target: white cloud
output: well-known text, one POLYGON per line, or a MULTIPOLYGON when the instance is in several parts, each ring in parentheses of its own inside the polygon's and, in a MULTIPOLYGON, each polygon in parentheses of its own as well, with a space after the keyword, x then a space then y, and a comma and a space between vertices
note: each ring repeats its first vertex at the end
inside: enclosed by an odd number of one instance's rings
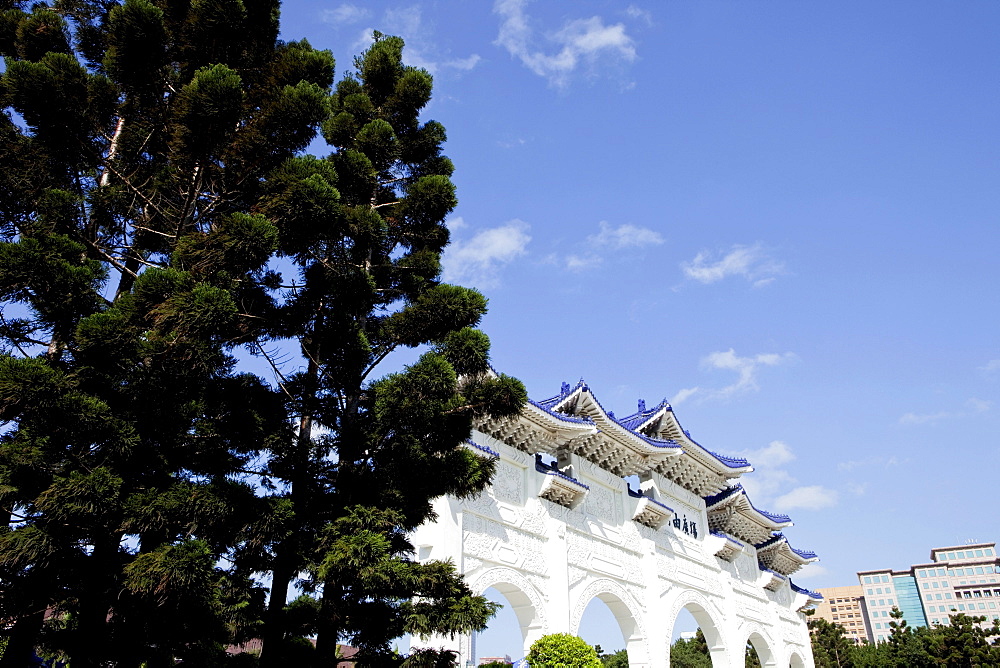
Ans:
POLYGON ((744 451, 739 454, 747 459, 754 468, 754 472, 739 480, 752 499, 758 503, 769 502, 785 489, 794 484, 795 480, 789 472, 781 467, 794 460, 795 456, 788 445, 781 441, 773 441, 761 449, 744 451))
POLYGON ((952 411, 942 411, 931 413, 924 413, 920 414, 911 412, 905 414, 899 418, 899 425, 912 425, 931 424, 945 420, 958 419, 970 417, 984 413, 990 410, 992 406, 992 402, 975 398, 971 398, 965 402, 965 406, 964 410, 952 411))
POLYGON ((670 400, 671 405, 676 405, 686 400, 700 391, 700 387, 694 387, 692 388, 684 388, 677 392, 670 400))
MULTIPOLYGON (((479 231, 466 241, 453 241, 446 249, 442 258, 443 276, 446 281, 474 283, 480 287, 489 287, 497 284, 499 269, 527 252, 526 248, 531 239, 528 233, 529 225, 521 220, 514 219, 503 225, 479 231)), ((449 222, 449 229, 460 229, 465 226, 464 221, 460 218, 449 222)))
POLYGON ((849 472, 858 468, 882 468, 887 469, 898 465, 902 463, 909 463, 909 459, 900 460, 896 455, 888 457, 872 457, 862 460, 850 460, 838 463, 836 468, 840 471, 845 471, 849 472))
POLYGON ((795 576, 795 581, 809 579, 827 575, 829 571, 822 565, 816 562, 812 562, 804 565, 800 570, 796 571, 795 576))
MULTIPOLYGON (((386 9, 380 21, 378 30, 385 34, 402 37, 406 45, 403 51, 403 61, 406 65, 425 69, 433 74, 445 69, 464 71, 472 70, 482 59, 477 53, 463 58, 454 58, 441 46, 439 38, 435 35, 433 27, 428 25, 424 20, 420 5, 411 6, 386 9)), ((362 31, 351 49, 356 52, 364 51, 371 45, 375 28, 369 27, 362 31)), ((327 12, 337 12, 350 5, 343 5, 337 9, 327 12)), ((360 10, 365 12, 364 18, 367 18, 367 10, 360 10)))
POLYGON ((1000 359, 994 359, 989 361, 983 366, 978 368, 980 369, 978 370, 986 374, 992 374, 1000 372, 1000 359))
POLYGON ((653 23, 652 13, 637 6, 638 5, 631 4, 625 10, 625 14, 629 17, 633 19, 641 20, 648 25, 652 25, 653 23))
POLYGON ((493 11, 501 17, 499 33, 495 43, 504 48, 537 75, 547 78, 553 86, 566 86, 570 76, 583 63, 593 68, 600 58, 631 62, 637 58, 633 40, 626 32, 624 24, 606 25, 601 17, 569 20, 558 30, 547 35, 549 41, 553 42, 557 50, 550 54, 533 47, 534 31, 525 10, 526 0, 496 0, 493 11))
POLYGON ((321 14, 321 21, 334 24, 347 24, 356 23, 368 18, 370 14, 368 9, 347 3, 344 3, 335 8, 323 10, 321 14))
POLYGON ((549 254, 544 261, 573 272, 580 272, 598 267, 604 262, 606 254, 624 249, 656 245, 664 243, 662 236, 654 230, 626 223, 616 227, 605 221, 598 222, 599 232, 588 236, 580 245, 585 246, 585 250, 564 255, 557 253, 549 254))
POLYGON ((749 281, 757 288, 774 281, 774 277, 784 272, 784 265, 770 257, 761 244, 757 243, 751 246, 735 245, 728 253, 716 260, 717 254, 704 251, 698 253, 692 261, 682 263, 681 267, 686 277, 705 284, 715 283, 731 276, 740 276, 749 281))
POLYGON ((663 237, 657 232, 651 229, 629 224, 623 224, 615 228, 606 221, 599 221, 600 230, 598 234, 588 236, 586 241, 596 246, 618 249, 651 245, 658 245, 664 243, 663 237))
POLYGON ((729 385, 709 393, 714 398, 726 398, 746 392, 758 390, 757 373, 760 368, 766 366, 776 366, 796 359, 794 353, 777 354, 773 353, 759 354, 752 357, 738 357, 733 349, 725 351, 711 353, 702 360, 702 366, 707 368, 727 370, 737 372, 737 379, 729 385))
POLYGON ((817 510, 836 505, 839 498, 838 492, 819 486, 796 486, 797 480, 785 467, 797 458, 789 444, 776 440, 759 449, 742 451, 738 454, 744 457, 754 466, 754 473, 740 478, 741 483, 756 506, 763 509, 784 512, 796 509, 817 510))
POLYGON ((775 509, 783 512, 796 509, 817 510, 835 506, 837 504, 839 495, 836 491, 817 485, 796 488, 774 500, 775 509))
POLYGON ((593 268, 602 264, 603 260, 601 257, 594 254, 587 254, 581 255, 571 254, 564 257, 564 266, 568 271, 578 272, 593 268))

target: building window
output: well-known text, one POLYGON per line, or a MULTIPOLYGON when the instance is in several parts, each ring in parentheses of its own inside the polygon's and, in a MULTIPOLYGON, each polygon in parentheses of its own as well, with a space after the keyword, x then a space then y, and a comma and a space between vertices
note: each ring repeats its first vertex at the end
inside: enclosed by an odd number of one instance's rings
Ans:
POLYGON ((984 551, 985 556, 993 556, 993 552, 992 549, 988 548, 987 547, 984 551))
POLYGON ((935 596, 936 600, 942 600, 942 595, 940 594, 936 594, 935 596))
POLYGON ((871 584, 871 578, 870 576, 866 576, 865 578, 864 576, 864 583, 867 584, 871 584))
POLYGON ((976 557, 980 557, 984 556, 983 554, 983 550, 975 550, 975 555, 976 557))

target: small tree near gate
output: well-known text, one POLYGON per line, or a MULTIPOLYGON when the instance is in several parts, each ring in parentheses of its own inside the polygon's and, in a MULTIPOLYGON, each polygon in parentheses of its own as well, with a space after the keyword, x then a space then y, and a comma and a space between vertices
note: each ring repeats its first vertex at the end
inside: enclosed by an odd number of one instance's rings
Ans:
POLYGON ((545 635, 531 645, 527 660, 531 668, 602 668, 602 663, 598 657, 595 649, 586 643, 579 637, 563 633, 545 635))

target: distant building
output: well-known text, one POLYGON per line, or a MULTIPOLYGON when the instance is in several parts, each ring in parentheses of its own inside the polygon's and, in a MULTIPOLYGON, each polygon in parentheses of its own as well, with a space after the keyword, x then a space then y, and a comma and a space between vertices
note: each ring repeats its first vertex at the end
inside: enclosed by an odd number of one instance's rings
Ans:
POLYGON ((867 625, 875 642, 884 641, 890 635, 891 609, 895 606, 901 610, 908 625, 913 626, 945 625, 949 623, 949 615, 961 612, 970 615, 987 616, 986 627, 995 619, 1000 619, 1000 557, 996 554, 996 543, 978 543, 969 545, 935 548, 930 553, 930 562, 913 565, 907 570, 896 571, 885 569, 858 572, 859 583, 863 589, 867 625))
POLYGON ((868 627, 865 611, 865 604, 862 587, 858 585, 817 589, 824 598, 815 608, 815 616, 826 620, 843 628, 846 636, 856 644, 860 644, 864 641, 872 642, 873 638, 868 627))
POLYGON ((479 666, 492 663, 502 663, 511 664, 513 659, 508 655, 500 657, 483 657, 479 659, 479 666))

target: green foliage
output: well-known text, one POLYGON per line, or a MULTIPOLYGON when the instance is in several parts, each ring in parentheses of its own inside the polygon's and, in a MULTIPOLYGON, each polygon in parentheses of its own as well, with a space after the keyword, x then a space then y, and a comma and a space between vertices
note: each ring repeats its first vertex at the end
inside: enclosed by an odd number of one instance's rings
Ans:
POLYGON ((629 665, 627 652, 624 648, 608 655, 604 655, 598 650, 599 657, 605 668, 628 668, 629 665))
MULTIPOLYGON (((0 15, 0 105, 0 420, 0 500, 8 520, 0 534, 0 619, 14 620, 0 666, 23 666, 36 648, 78 666, 221 664, 225 645, 263 637, 262 666, 329 664, 340 641, 351 641, 369 663, 404 664, 388 647, 401 633, 464 633, 483 628, 496 606, 469 591, 450 563, 417 563, 405 534, 431 516, 431 501, 442 494, 473 495, 487 486, 494 466, 462 446, 477 418, 516 414, 525 400, 523 385, 489 370, 489 341, 476 327, 487 307, 480 292, 440 283, 440 254, 449 237, 443 219, 457 203, 441 124, 419 119, 433 89, 430 73, 402 64, 402 39, 380 35, 334 89, 334 58, 304 42, 278 41, 278 0, 128 0, 7 3, 0 15), (398 347, 423 347, 424 353, 411 367, 386 375, 379 363, 398 347), (238 350, 244 346, 275 369, 276 381, 238 372, 238 350), (299 155, 321 127, 333 150, 325 159, 299 155), (299 584, 303 595, 286 606, 289 587, 299 584), (286 279, 274 267, 294 266, 286 279)), ((427 650, 405 659, 405 665, 446 665, 452 654, 427 650)))
POLYGON ((699 627, 695 637, 689 640, 678 639, 671 645, 670 654, 670 665, 676 668, 711 668, 712 663, 706 640, 699 627))
POLYGON ((594 648, 587 644, 579 637, 563 633, 557 633, 544 636, 533 643, 526 658, 531 668, 599 668, 603 665, 594 648))
POLYGON ((900 668, 917 668, 938 666, 961 667, 982 667, 1000 665, 1000 624, 995 619, 992 627, 983 628, 986 617, 968 616, 962 613, 951 615, 948 625, 936 624, 931 628, 923 627, 913 628, 907 624, 898 608, 891 611, 890 634, 886 641, 875 644, 854 645, 846 639, 840 627, 817 617, 809 620, 814 657, 817 666, 846 666, 857 668, 892 666, 900 668))

